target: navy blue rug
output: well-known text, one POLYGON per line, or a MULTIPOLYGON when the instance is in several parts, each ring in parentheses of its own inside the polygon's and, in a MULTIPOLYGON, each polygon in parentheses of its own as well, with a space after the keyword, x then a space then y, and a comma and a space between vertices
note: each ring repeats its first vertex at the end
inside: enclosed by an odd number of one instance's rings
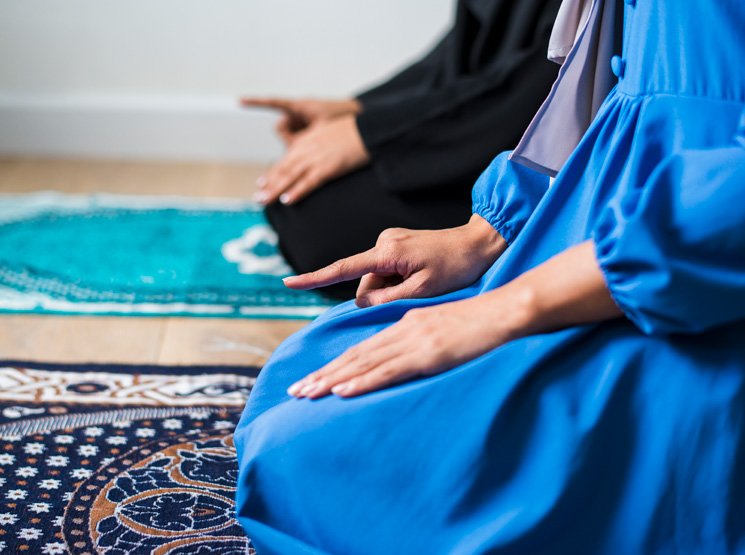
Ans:
POLYGON ((163 555, 252 553, 249 543, 233 514, 237 466, 232 434, 259 370, 254 367, 197 367, 58 365, 8 361, 0 363, 0 551, 54 554, 111 554, 150 553, 163 555))

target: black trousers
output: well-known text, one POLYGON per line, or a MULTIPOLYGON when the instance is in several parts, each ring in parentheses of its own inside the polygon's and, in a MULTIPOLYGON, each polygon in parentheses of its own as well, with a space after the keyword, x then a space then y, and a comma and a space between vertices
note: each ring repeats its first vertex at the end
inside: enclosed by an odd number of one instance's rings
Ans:
MULTIPOLYGON (((275 203, 267 207, 266 214, 279 237, 279 248, 296 273, 304 273, 318 269, 335 261, 372 248, 381 232, 389 227, 402 227, 412 229, 442 229, 466 224, 471 214, 471 183, 454 184, 449 187, 398 194, 387 191, 380 184, 373 169, 368 167, 326 184, 296 205, 288 206, 275 203)), ((338 299, 354 298, 358 280, 323 288, 320 292, 338 299)))

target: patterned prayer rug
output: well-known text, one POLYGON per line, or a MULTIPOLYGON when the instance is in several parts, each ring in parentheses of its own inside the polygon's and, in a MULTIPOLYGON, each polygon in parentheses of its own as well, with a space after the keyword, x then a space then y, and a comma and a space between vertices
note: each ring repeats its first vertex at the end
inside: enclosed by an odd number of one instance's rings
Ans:
POLYGON ((234 495, 238 470, 232 435, 259 368, 206 367, 74 366, 11 362, 0 362, 0 552, 52 555, 64 553, 122 555, 140 552, 161 555, 211 554, 242 555, 253 551, 234 515, 234 495))
POLYGON ((280 317, 311 318, 326 310, 333 302, 313 292, 292 291, 284 287, 280 278, 292 273, 278 251, 276 236, 265 220, 260 205, 234 199, 218 200, 172 197, 108 195, 71 195, 48 192, 20 195, 0 195, 0 312, 129 315, 162 315, 276 318, 280 317))

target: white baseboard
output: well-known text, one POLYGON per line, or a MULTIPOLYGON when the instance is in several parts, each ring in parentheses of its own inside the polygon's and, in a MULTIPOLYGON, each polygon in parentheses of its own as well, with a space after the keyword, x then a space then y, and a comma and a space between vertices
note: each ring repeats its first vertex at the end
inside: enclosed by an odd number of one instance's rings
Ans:
POLYGON ((277 158, 282 152, 281 144, 273 135, 274 115, 265 111, 240 109, 233 98, 219 97, 147 97, 93 96, 53 97, 0 96, 0 154, 9 155, 187 161, 268 162, 277 158))

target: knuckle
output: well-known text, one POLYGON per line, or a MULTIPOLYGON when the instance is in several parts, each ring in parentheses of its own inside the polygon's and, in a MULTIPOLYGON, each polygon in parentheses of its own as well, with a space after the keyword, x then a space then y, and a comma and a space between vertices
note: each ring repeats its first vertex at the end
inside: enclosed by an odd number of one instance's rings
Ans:
POLYGON ((313 172, 309 175, 308 175, 304 181, 304 187, 307 189, 311 189, 317 186, 322 180, 320 175, 316 172, 313 172))
POLYGON ((429 332, 424 341, 425 346, 429 353, 439 352, 445 347, 445 343, 443 338, 439 334, 429 332))
POLYGON ((360 349, 357 347, 353 347, 349 349, 348 349, 345 354, 346 356, 347 362, 355 362, 359 360, 361 356, 360 349))
POLYGON ((373 304, 384 304, 395 300, 396 295, 384 289, 379 292, 370 293, 370 297, 373 304))
POLYGON ((337 276, 343 276, 345 272, 347 266, 345 260, 338 260, 330 264, 329 269, 331 273, 337 276))
POLYGON ((291 193, 294 195, 303 195, 308 192, 310 188, 308 182, 304 180, 296 182, 292 188, 291 193))
POLYGON ((323 370, 318 370, 320 371, 317 371, 307 375, 304 379, 304 381, 309 382, 314 382, 321 378, 324 374, 323 370))
POLYGON ((295 180, 299 172, 299 168, 297 167, 298 166, 294 164, 288 167, 287 167, 283 177, 284 177, 285 180, 295 180))
POLYGON ((412 296, 422 296, 426 294, 431 288, 431 278, 422 278, 419 282, 412 285, 411 292, 412 296))
POLYGON ((421 322, 424 317, 424 310, 416 308, 412 309, 405 313, 404 318, 411 321, 416 322, 421 322))
POLYGON ((379 377, 383 380, 387 382, 391 381, 397 376, 397 372, 395 368, 391 367, 384 367, 379 370, 379 377))
POLYGON ((389 243, 376 246, 376 258, 378 263, 382 266, 394 266, 398 258, 399 254, 395 246, 389 243))
POLYGON ((404 238, 405 233, 402 228, 387 228, 381 232, 378 238, 378 242, 397 242, 404 238))

